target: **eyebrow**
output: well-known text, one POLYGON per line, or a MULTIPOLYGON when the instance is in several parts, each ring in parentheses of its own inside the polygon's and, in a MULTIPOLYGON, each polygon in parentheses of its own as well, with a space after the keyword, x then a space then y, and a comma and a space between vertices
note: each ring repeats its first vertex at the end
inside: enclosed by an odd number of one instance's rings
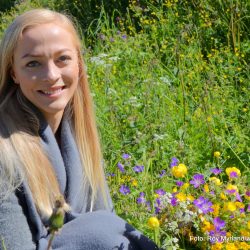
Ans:
MULTIPOLYGON (((42 57, 45 55, 39 54, 33 54, 28 53, 24 54, 21 58, 22 59, 29 57, 42 57)), ((56 54, 60 54, 60 53, 68 51, 73 51, 70 49, 60 49, 62 50, 58 50, 56 53, 56 54)))

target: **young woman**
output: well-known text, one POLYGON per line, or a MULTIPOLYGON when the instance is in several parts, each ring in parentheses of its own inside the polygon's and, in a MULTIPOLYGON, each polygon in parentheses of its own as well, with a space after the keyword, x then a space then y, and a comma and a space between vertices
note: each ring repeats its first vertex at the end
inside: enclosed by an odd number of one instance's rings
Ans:
POLYGON ((47 249, 49 240, 51 237, 50 218, 60 196, 62 209, 66 211, 63 226, 52 242, 51 249, 70 250, 146 249, 144 250, 158 249, 155 244, 113 213, 112 203, 106 186, 103 169, 101 164, 102 158, 97 132, 90 93, 81 52, 80 40, 72 23, 65 15, 45 9, 36 9, 18 16, 6 31, 0 46, 0 249, 14 250, 47 249))

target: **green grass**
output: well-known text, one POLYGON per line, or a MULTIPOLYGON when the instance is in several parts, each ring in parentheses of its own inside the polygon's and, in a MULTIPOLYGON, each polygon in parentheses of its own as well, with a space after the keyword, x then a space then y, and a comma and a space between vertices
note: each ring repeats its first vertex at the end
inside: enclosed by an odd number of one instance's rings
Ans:
MULTIPOLYGON (((170 193, 175 182, 170 170, 169 165, 172 157, 176 157, 187 166, 189 179, 195 173, 199 172, 209 177, 209 169, 217 164, 213 154, 216 150, 222 152, 219 165, 222 169, 233 166, 237 167, 246 178, 247 185, 249 190, 249 127, 249 64, 250 53, 249 26, 250 20, 249 16, 250 4, 246 1, 154 1, 131 2, 126 15, 114 11, 114 19, 108 17, 103 10, 99 19, 94 20, 88 29, 83 29, 84 55, 96 109, 98 123, 104 154, 107 175, 113 200, 117 213, 154 240, 156 235, 147 225, 148 218, 154 215, 154 209, 149 211, 145 206, 138 205, 136 201, 141 191, 146 193, 146 198, 153 206, 156 197, 155 190, 161 188, 170 193), (119 189, 122 184, 129 186, 131 192, 126 195, 120 194, 119 189), (143 165, 146 169, 141 173, 135 173, 132 168, 136 165, 143 165), (126 173, 121 173, 117 167, 118 162, 125 164, 126 173), (131 158, 128 162, 121 158, 123 153, 131 154, 131 158), (162 170, 166 170, 166 175, 162 178, 158 177, 162 170)), ((3 16, 6 22, 1 24, 2 30, 14 14, 30 7, 22 5, 3 16)), ((164 230, 160 230, 157 240, 162 247, 169 236, 164 234, 164 230)), ((38 6, 37 0, 32 6, 38 6)))

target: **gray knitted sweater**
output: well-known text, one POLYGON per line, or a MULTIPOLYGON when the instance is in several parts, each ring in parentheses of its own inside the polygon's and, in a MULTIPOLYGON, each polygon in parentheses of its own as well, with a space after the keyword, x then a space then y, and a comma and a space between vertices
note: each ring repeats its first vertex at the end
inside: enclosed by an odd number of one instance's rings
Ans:
MULTIPOLYGON (((75 142, 73 138, 69 121, 65 117, 62 121, 61 126, 61 141, 59 146, 52 131, 43 117, 38 113, 40 124, 40 135, 42 144, 55 170, 61 191, 64 195, 71 208, 70 212, 66 214, 66 218, 65 223, 59 234, 54 239, 52 246, 52 250, 109 250, 113 249, 124 250, 131 250, 138 249, 149 250, 158 249, 156 245, 146 237, 112 212, 112 203, 110 199, 110 209, 106 209, 100 195, 98 197, 93 207, 92 211, 90 211, 90 193, 89 188, 86 184, 84 193, 81 190, 82 170, 78 151, 75 142)), ((50 236, 46 228, 46 221, 42 220, 37 211, 31 196, 30 190, 25 182, 13 194, 6 199, 0 202, 0 249, 3 250, 3 241, 7 250, 46 250, 50 236)))

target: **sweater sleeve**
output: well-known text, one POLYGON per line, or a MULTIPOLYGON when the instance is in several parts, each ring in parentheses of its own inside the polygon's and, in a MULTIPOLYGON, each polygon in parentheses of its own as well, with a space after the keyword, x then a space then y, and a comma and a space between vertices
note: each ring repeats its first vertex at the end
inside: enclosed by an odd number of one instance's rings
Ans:
POLYGON ((29 228, 28 223, 20 205, 19 206, 18 200, 14 193, 6 199, 0 202, 0 250, 5 250, 3 249, 12 250, 35 250, 36 247, 32 240, 32 234, 29 228))

